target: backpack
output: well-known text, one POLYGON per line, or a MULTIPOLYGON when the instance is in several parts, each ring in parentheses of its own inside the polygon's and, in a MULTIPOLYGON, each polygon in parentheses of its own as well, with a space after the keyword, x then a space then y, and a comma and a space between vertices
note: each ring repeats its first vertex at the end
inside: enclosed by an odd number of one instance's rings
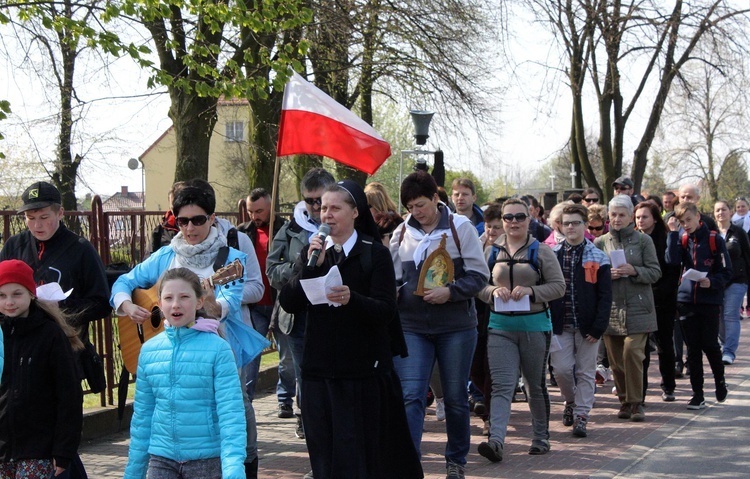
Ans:
POLYGON ((526 258, 517 260, 512 258, 498 260, 497 256, 502 249, 508 257, 512 256, 501 246, 492 244, 492 248, 488 262, 489 267, 491 272, 496 262, 508 263, 512 271, 513 265, 521 263, 524 264, 529 264, 538 274, 539 278, 536 284, 541 284, 543 280, 541 270, 539 267, 538 259, 539 241, 535 240, 530 244, 528 245, 526 258))
MULTIPOLYGON (((709 243, 710 249, 712 256, 716 256, 717 252, 716 239, 717 232, 712 230, 711 229, 709 239, 709 243)), ((683 249, 688 250, 688 233, 683 233, 681 240, 681 244, 683 249)))

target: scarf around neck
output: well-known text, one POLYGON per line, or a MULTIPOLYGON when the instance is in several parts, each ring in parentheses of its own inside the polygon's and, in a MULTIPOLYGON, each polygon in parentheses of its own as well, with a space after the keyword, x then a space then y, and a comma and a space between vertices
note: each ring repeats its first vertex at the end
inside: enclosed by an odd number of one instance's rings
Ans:
POLYGON ((172 240, 171 245, 177 256, 179 256, 181 263, 189 267, 201 269, 208 267, 212 265, 217 255, 220 248, 227 245, 227 241, 225 236, 219 232, 217 228, 212 227, 206 239, 202 242, 196 245, 191 245, 186 242, 182 232, 178 233, 172 240))
MULTIPOLYGON (((433 240, 439 240, 445 233, 449 238, 453 236, 451 228, 443 228, 437 227, 427 235, 421 230, 415 227, 410 224, 411 214, 406 220, 406 232, 414 239, 418 242, 413 254, 413 261, 417 270, 425 254, 433 240)), ((471 221, 463 215, 453 215, 453 220, 456 231, 463 224, 471 221)), ((442 211, 438 211, 442 214, 442 211)))
POLYGON ((311 235, 317 233, 319 228, 319 224, 315 223, 310 217, 305 206, 305 201, 301 201, 294 207, 294 219, 297 224, 302 228, 310 233, 311 235))

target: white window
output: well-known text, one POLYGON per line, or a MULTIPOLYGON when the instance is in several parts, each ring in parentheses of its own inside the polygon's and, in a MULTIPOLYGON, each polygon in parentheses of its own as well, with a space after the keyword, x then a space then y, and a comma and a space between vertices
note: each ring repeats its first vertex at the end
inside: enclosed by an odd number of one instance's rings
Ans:
POLYGON ((238 121, 230 121, 226 123, 226 130, 225 141, 230 142, 240 142, 244 140, 244 122, 238 121))

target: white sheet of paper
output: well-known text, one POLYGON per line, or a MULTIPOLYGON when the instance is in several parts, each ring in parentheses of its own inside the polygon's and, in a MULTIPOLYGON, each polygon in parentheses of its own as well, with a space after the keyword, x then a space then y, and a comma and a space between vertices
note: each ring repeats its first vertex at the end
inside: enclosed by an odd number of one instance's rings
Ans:
POLYGON ((55 282, 49 283, 43 285, 37 286, 37 298, 48 301, 60 301, 64 300, 69 297, 73 290, 72 287, 68 292, 63 292, 59 283, 55 282))
POLYGON ((501 313, 504 312, 521 312, 530 311, 530 297, 526 295, 517 300, 512 299, 507 302, 503 302, 500 297, 494 297, 494 306, 495 312, 501 313))
POLYGON ((337 307, 342 303, 333 302, 329 301, 325 296, 331 292, 333 286, 343 286, 342 278, 338 268, 335 264, 325 276, 316 278, 300 280, 300 283, 308 299, 312 305, 325 304, 337 307))
POLYGON ((685 279, 695 281, 699 281, 707 276, 707 272, 701 272, 694 269, 690 268, 682 275, 682 279, 685 279))
POLYGON ((610 250, 610 256, 611 264, 612 268, 619 268, 627 263, 624 250, 610 250))

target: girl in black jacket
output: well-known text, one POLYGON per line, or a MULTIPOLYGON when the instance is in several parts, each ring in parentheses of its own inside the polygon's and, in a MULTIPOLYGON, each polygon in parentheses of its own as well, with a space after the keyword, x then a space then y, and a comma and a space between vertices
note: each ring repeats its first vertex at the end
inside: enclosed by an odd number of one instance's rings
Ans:
POLYGON ((720 234, 724 238, 731 261, 733 274, 731 280, 727 285, 724 294, 724 303, 722 311, 722 319, 719 329, 719 335, 722 346, 722 360, 725 365, 731 365, 735 360, 741 331, 740 310, 747 288, 749 276, 748 268, 750 264, 750 242, 746 233, 740 226, 731 223, 731 209, 726 201, 717 201, 714 207, 714 214, 720 234))
POLYGON ((0 261, 0 318, 4 335, 5 363, 0 386, 0 477, 21 477, 33 479, 46 479, 53 475, 58 477, 65 473, 76 454, 80 439, 82 423, 82 394, 73 359, 73 349, 79 350, 84 347, 75 330, 67 324, 62 314, 55 306, 36 299, 36 288, 31 267, 19 260, 0 261))

